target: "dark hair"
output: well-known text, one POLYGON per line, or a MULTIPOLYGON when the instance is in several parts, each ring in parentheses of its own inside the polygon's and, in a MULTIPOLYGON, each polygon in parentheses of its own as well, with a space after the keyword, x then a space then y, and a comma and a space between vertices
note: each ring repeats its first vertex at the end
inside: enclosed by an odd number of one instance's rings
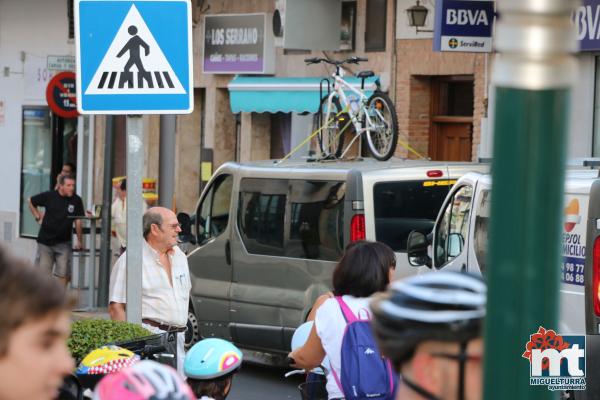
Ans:
POLYGON ((191 388, 196 398, 201 398, 204 396, 218 400, 224 400, 227 396, 226 390, 228 385, 232 380, 234 374, 230 373, 221 377, 209 380, 202 380, 190 378, 187 379, 187 383, 191 388))
POLYGON ((127 189, 127 182, 126 178, 123 178, 120 183, 120 188, 122 191, 126 191, 127 189))
POLYGON ((63 162, 63 166, 69 166, 71 170, 71 174, 75 174, 76 170, 76 167, 74 163, 69 162, 65 162, 64 164, 63 162))
POLYGON ((333 273, 333 291, 336 296, 349 295, 356 297, 368 297, 377 292, 385 290, 389 283, 389 268, 395 268, 395 256, 393 250, 385 244, 379 242, 357 241, 349 244, 346 248, 342 256, 333 273))
POLYGON ((6 354, 12 333, 26 322, 39 319, 60 311, 68 311, 73 305, 72 299, 66 295, 65 290, 58 280, 41 270, 35 268, 26 261, 11 257, 4 248, 0 246, 0 316, 0 358, 6 354))
POLYGON ((66 174, 64 175, 59 175, 58 179, 58 183, 63 186, 66 180, 71 180, 75 181, 75 179, 74 175, 70 174, 66 174))

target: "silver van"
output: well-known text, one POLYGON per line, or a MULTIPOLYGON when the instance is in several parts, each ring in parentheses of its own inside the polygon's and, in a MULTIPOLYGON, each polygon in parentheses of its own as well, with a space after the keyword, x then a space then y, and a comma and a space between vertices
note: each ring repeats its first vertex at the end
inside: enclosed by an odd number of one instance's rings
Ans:
POLYGON ((218 169, 204 190, 197 205, 192 231, 196 244, 188 248, 188 258, 192 280, 192 288, 187 340, 188 344, 205 337, 219 337, 232 341, 245 350, 249 360, 262 363, 279 364, 287 354, 293 332, 305 319, 317 297, 330 289, 332 272, 344 248, 349 242, 360 239, 377 240, 388 244, 397 254, 397 277, 415 273, 406 260, 406 245, 408 234, 413 230, 431 230, 439 209, 451 186, 462 175, 472 170, 488 171, 488 165, 405 160, 348 162, 288 162, 276 164, 272 161, 225 164, 218 169))

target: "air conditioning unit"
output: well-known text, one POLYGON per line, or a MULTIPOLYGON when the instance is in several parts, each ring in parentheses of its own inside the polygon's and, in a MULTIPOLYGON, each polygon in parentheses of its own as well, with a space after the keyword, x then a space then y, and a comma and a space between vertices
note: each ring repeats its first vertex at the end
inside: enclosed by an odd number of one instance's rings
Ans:
POLYGON ((324 51, 340 49, 341 15, 342 0, 276 0, 273 18, 273 33, 275 37, 275 46, 286 49, 309 50, 319 50, 324 51))

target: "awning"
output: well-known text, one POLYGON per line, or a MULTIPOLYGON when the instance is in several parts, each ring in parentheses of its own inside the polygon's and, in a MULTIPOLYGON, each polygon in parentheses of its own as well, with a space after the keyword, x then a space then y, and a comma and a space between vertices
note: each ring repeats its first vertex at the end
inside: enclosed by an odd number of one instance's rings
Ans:
MULTIPOLYGON (((319 107, 319 83, 324 78, 312 77, 286 77, 282 78, 268 77, 258 77, 236 76, 228 85, 230 96, 231 109, 233 113, 246 112, 265 112, 274 113, 279 112, 316 113, 319 107)), ((375 76, 365 80, 365 95, 370 96, 376 88, 375 81, 379 78, 375 76)), ((361 79, 354 77, 344 77, 346 81, 355 87, 360 88, 361 79)), ((346 91, 347 96, 357 96, 352 92, 346 91)), ((325 82, 322 90, 327 91, 327 86, 325 82)))

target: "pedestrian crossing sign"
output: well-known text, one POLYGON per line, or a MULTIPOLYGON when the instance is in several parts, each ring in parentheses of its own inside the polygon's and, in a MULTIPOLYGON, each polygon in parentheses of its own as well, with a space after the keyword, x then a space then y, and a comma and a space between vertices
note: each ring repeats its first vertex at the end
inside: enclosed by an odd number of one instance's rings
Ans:
POLYGON ((193 68, 191 30, 191 0, 75 0, 75 17, 77 64, 77 110, 83 114, 183 114, 193 112, 193 68))

